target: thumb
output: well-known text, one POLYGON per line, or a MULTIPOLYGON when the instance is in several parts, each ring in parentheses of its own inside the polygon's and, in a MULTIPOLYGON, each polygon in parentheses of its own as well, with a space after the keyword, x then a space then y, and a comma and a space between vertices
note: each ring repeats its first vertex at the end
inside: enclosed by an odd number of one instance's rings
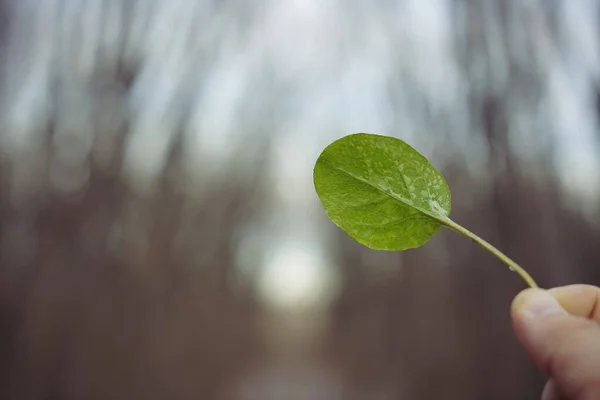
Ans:
POLYGON ((512 318, 515 331, 519 340, 539 366, 552 377, 567 397, 574 399, 600 398, 600 326, 596 323, 583 317, 569 314, 549 292, 541 289, 527 289, 519 294, 515 299, 512 306, 512 318))

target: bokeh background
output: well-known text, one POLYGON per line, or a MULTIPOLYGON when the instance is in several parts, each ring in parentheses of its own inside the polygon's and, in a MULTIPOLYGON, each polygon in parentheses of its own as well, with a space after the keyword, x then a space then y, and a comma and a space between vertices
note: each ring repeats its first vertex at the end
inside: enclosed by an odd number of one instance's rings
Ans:
POLYGON ((359 131, 397 136, 412 144, 445 174, 453 192, 453 218, 493 243, 529 270, 542 287, 579 282, 600 284, 600 2, 593 0, 323 0, 1 0, 0 7, 0 398, 13 400, 176 399, 261 400, 538 399, 544 380, 512 336, 508 306, 524 283, 489 254, 453 232, 443 230, 423 248, 400 253, 370 251, 353 242, 327 219, 312 186, 312 167, 321 150, 334 139, 359 131))

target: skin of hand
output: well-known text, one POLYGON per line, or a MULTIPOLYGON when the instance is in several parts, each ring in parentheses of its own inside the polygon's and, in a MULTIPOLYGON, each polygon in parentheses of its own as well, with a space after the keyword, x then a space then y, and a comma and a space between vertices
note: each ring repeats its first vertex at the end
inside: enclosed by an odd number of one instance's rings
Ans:
POLYGON ((561 399, 578 400, 600 399, 600 288, 588 285, 569 285, 548 290, 538 289, 525 289, 514 299, 511 310, 513 327, 518 339, 541 369, 547 373, 550 378, 543 391, 542 400, 557 400, 561 399))

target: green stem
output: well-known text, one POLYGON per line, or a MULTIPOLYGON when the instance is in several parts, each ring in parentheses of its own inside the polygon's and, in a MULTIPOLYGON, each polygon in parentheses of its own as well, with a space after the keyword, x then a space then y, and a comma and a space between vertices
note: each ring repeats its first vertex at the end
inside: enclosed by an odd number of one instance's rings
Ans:
POLYGON ((492 245, 472 232, 456 223, 448 218, 444 223, 447 227, 471 239, 493 254, 506 264, 509 268, 515 272, 532 288, 537 288, 538 286, 530 275, 523 268, 492 245))

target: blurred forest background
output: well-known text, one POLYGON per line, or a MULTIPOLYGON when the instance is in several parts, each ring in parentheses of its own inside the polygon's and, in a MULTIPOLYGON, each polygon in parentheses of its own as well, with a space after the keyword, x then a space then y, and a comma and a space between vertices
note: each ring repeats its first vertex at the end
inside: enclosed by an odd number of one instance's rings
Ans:
POLYGON ((0 398, 20 400, 171 399, 261 400, 538 399, 544 380, 513 338, 509 317, 510 301, 524 286, 519 277, 473 243, 445 230, 423 248, 402 253, 373 252, 351 241, 326 218, 312 186, 312 167, 322 147, 348 133, 369 132, 398 136, 412 144, 446 175, 453 193, 453 218, 493 243, 527 268, 543 287, 579 282, 600 285, 600 127, 600 3, 594 0, 514 1, 474 0, 253 0, 0 0, 0 398))

